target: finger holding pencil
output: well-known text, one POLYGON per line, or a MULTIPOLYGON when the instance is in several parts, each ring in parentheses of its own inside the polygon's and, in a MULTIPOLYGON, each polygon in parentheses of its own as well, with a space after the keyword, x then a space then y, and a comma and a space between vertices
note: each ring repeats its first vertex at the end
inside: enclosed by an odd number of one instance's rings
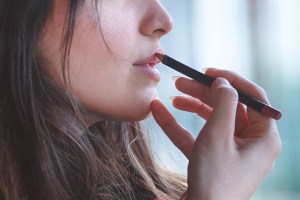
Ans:
MULTIPOLYGON (((158 53, 154 54, 162 63, 179 72, 205 85, 209 87, 211 87, 215 79, 215 78, 212 77, 202 73, 170 57, 169 56, 158 53)), ((262 101, 245 94, 240 91, 238 91, 239 102, 243 103, 244 104, 258 112, 273 119, 278 120, 281 118, 282 114, 280 111, 263 102, 262 101)))
POLYGON ((189 160, 188 169, 188 186, 185 199, 191 200, 195 199, 199 200, 214 199, 230 200, 234 199, 239 200, 250 199, 255 191, 272 169, 275 161, 280 153, 282 146, 280 137, 275 120, 239 103, 238 89, 267 104, 269 104, 268 98, 262 88, 239 75, 230 71, 209 68, 204 73, 214 80, 211 87, 207 87, 203 84, 188 78, 180 77, 175 79, 176 88, 189 96, 187 98, 179 96, 172 98, 173 106, 178 109, 193 113, 195 113, 206 121, 203 127, 194 139, 193 134, 180 125, 159 99, 152 100, 151 109, 154 118, 158 124, 173 143, 189 160))

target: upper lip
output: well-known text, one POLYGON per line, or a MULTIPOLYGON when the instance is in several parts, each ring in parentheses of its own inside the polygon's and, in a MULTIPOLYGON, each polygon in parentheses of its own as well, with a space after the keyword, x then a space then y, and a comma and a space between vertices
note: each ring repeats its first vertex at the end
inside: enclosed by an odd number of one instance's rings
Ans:
POLYGON ((157 64, 161 62, 155 55, 157 53, 165 54, 163 53, 165 52, 161 49, 159 49, 157 50, 149 56, 146 57, 140 60, 133 64, 133 65, 138 66, 144 66, 149 65, 147 66, 153 67, 157 64))

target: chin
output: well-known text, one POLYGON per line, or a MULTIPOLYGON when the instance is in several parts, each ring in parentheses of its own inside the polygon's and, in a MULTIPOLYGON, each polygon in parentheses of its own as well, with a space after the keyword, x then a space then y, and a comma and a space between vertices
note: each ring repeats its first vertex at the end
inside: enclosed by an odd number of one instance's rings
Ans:
POLYGON ((131 122, 132 121, 140 121, 145 119, 151 116, 152 114, 150 109, 152 101, 157 97, 158 97, 157 91, 155 90, 156 91, 151 94, 152 95, 144 96, 138 103, 137 101, 134 105, 130 105, 135 107, 133 108, 132 106, 131 109, 132 111, 127 113, 130 113, 130 116, 127 117, 132 118, 131 122), (148 97, 150 96, 150 98, 148 97))
POLYGON ((126 115, 124 116, 124 120, 129 121, 140 121, 145 119, 151 116, 152 115, 151 112, 150 108, 151 106, 152 98, 148 100, 148 101, 141 104, 137 103, 138 104, 133 105, 133 107, 129 108, 129 110, 123 113, 126 115))
POLYGON ((150 108, 142 112, 141 111, 140 109, 138 113, 132 113, 132 115, 128 116, 126 120, 124 121, 140 121, 145 119, 151 116, 151 113, 150 108))
POLYGON ((152 116, 152 114, 149 109, 149 112, 148 112, 140 117, 140 119, 136 121, 140 121, 146 119, 151 116, 152 116))

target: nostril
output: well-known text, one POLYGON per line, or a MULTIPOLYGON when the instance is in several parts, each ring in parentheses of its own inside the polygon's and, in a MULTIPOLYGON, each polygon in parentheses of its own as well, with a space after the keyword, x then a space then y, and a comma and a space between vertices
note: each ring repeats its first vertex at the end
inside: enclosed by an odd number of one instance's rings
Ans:
POLYGON ((169 33, 172 29, 174 24, 173 18, 170 15, 166 10, 163 11, 165 11, 162 16, 159 16, 161 17, 157 19, 160 26, 157 27, 159 27, 156 31, 160 32, 164 34, 165 34, 169 33))
POLYGON ((162 19, 156 19, 158 20, 157 25, 157 29, 156 29, 152 32, 159 34, 161 36, 162 36, 168 33, 172 30, 173 26, 174 22, 173 24, 173 19, 167 14, 169 13, 165 13, 168 15, 164 18, 166 19, 160 20, 162 19))
POLYGON ((160 33, 163 35, 167 33, 167 31, 163 29, 158 29, 154 31, 160 33))

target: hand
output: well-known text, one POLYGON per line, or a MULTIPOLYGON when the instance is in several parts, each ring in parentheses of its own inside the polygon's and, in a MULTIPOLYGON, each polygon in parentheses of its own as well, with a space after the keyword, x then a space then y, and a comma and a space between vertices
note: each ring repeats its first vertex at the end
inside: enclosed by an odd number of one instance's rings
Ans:
POLYGON ((171 140, 183 153, 189 159, 188 170, 188 184, 187 199, 208 200, 214 199, 219 200, 245 200, 250 198, 256 189, 261 183, 272 168, 277 157, 281 150, 281 142, 275 121, 239 103, 237 92, 233 87, 251 96, 269 104, 268 100, 264 91, 260 87, 240 76, 228 71, 213 69, 207 69, 206 74, 216 78, 216 79, 211 89, 195 81, 181 77, 176 80, 176 85, 177 89, 192 97, 175 97, 173 100, 174 107, 186 111, 195 113, 207 120, 198 137, 194 139, 191 134, 177 123, 175 119, 165 107, 158 98, 152 102, 151 108, 154 118, 171 140))

